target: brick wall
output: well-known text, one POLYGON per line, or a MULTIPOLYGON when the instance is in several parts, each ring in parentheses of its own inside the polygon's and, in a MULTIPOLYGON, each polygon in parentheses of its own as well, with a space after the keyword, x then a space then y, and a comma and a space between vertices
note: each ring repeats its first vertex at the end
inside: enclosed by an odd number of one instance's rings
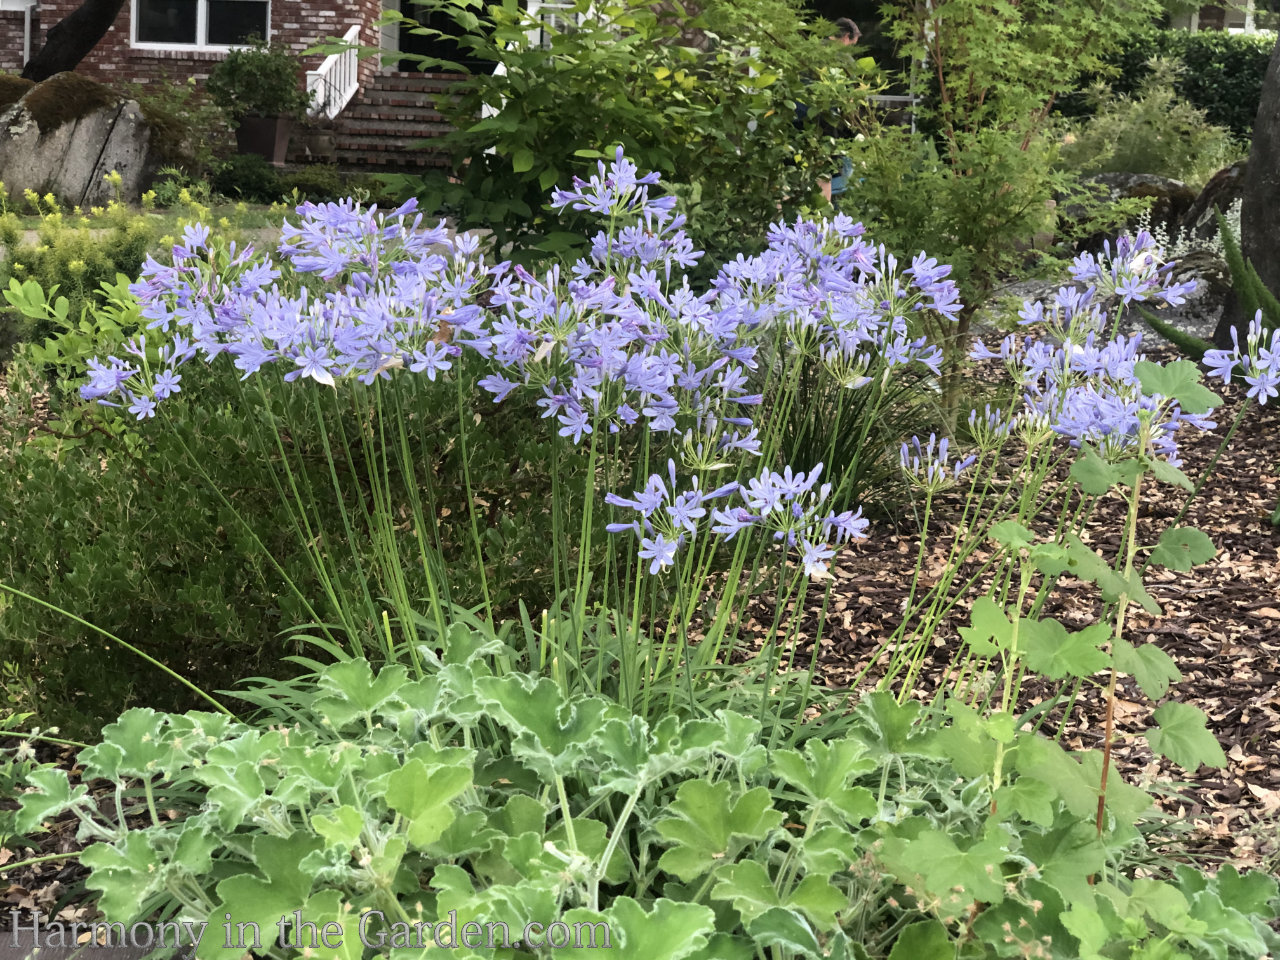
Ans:
MULTIPOLYGON (((20 11, 0 11, 0 70, 17 73, 23 69, 24 12, 20 11)), ((33 15, 32 28, 32 44, 34 48, 40 41, 38 31, 38 22, 33 15)))
MULTIPOLYGON (((114 25, 77 70, 105 83, 120 82, 150 83, 168 80, 205 79, 215 63, 224 57, 222 53, 176 49, 171 51, 135 49, 130 45, 133 0, 126 0, 114 25)), ((360 44, 377 46, 380 33, 374 24, 382 12, 379 0, 271 0, 270 17, 271 40, 286 43, 299 53, 325 37, 340 36, 353 24, 362 24, 360 44)), ((79 5, 80 0, 40 0, 40 26, 46 30, 79 5)), ((364 83, 377 69, 376 59, 361 64, 361 78, 364 83)), ((305 58, 303 70, 314 69, 324 58, 314 56, 305 58)), ((17 16, 18 57, 21 52, 21 14, 17 16)), ((5 31, 5 23, 0 22, 0 28, 6 43, 11 31, 5 31)), ((44 40, 41 32, 33 41, 33 47, 44 40)), ((6 44, 0 56, 8 56, 6 44)))

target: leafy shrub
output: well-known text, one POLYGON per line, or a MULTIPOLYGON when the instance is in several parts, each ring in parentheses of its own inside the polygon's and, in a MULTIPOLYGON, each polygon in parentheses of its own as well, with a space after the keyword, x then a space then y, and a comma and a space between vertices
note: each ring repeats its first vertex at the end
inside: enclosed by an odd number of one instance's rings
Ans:
POLYGON ((206 89, 213 102, 235 121, 247 116, 301 118, 309 105, 311 94, 300 85, 301 61, 285 46, 265 43, 259 39, 246 46, 233 49, 214 66, 206 83, 206 89))
POLYGON ((168 164, 179 166, 188 176, 202 179, 213 166, 216 159, 231 152, 232 145, 231 132, 227 116, 190 77, 185 81, 162 77, 149 84, 122 84, 121 91, 128 97, 138 102, 152 130, 152 142, 161 158, 168 164))
MULTIPOLYGON (((517 5, 435 0, 419 5, 426 13, 454 19, 467 33, 461 42, 467 56, 504 69, 474 72, 439 100, 454 129, 436 142, 453 156, 451 169, 429 177, 422 198, 429 210, 443 203, 461 228, 491 230, 499 248, 527 261, 541 254, 566 254, 576 239, 544 211, 546 191, 590 170, 590 164, 619 144, 645 169, 657 171, 694 201, 689 229, 696 246, 708 252, 704 277, 728 256, 760 250, 761 225, 794 214, 815 199, 817 183, 831 169, 832 140, 821 123, 796 123, 796 101, 804 103, 811 117, 842 116, 854 111, 870 90, 869 64, 860 64, 821 31, 813 33, 793 0, 753 0, 749 4, 717 2, 702 5, 699 15, 675 17, 641 0, 596 4, 581 0, 554 23, 517 5)), ((448 66, 427 60, 426 67, 448 66)))
POLYGON ((1073 126, 1066 136, 1060 156, 1066 166, 1088 172, 1120 172, 1150 174, 1182 180, 1198 190, 1217 172, 1240 158, 1245 151, 1226 128, 1209 124, 1204 111, 1178 98, 1174 86, 1175 68, 1168 61, 1156 62, 1134 96, 1113 96, 1105 84, 1092 91, 1098 108, 1092 117, 1073 126))
POLYGON ((296 194, 297 202, 328 203, 368 192, 366 177, 342 172, 332 165, 312 164, 280 175, 281 192, 286 195, 296 194))
POLYGON ((195 203, 206 205, 212 201, 212 188, 208 181, 191 176, 184 170, 176 167, 166 166, 157 171, 156 179, 152 186, 149 196, 150 201, 157 207, 166 208, 189 205, 195 203))
POLYGON ((239 154, 230 157, 219 164, 212 181, 214 189, 220 194, 253 203, 273 203, 280 200, 284 192, 279 172, 263 157, 251 154, 239 154))
MULTIPOLYGON (((1174 81, 1175 93, 1194 108, 1203 111, 1209 123, 1228 128, 1237 139, 1250 139, 1258 108, 1262 83, 1275 41, 1274 33, 1231 34, 1224 31, 1144 30, 1127 35, 1118 51, 1105 57, 1105 72, 1086 74, 1079 87, 1083 90, 1098 79, 1104 79, 1118 95, 1134 96, 1152 73, 1151 62, 1156 58, 1177 61, 1184 66, 1174 81)), ((1083 93, 1076 93, 1062 99, 1061 109, 1069 116, 1087 115, 1092 109, 1090 97, 1083 93)))

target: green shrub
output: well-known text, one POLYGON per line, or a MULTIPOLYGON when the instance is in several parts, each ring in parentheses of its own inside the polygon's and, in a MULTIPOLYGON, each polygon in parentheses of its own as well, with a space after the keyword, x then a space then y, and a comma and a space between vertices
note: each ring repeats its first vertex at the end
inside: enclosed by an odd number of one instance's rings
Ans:
POLYGON ((227 116, 191 78, 185 81, 162 77, 148 84, 125 84, 121 88, 122 93, 138 102, 152 130, 152 142, 160 156, 167 164, 178 166, 191 177, 204 178, 217 158, 229 154, 232 148, 231 131, 227 116))
POLYGON ((206 83, 206 89, 211 100, 236 122, 245 116, 301 118, 310 103, 311 94, 300 85, 301 61, 285 46, 255 40, 247 46, 233 49, 215 65, 206 83))
POLYGON ((1072 125, 1065 137, 1059 158, 1065 166, 1085 172, 1121 172, 1158 175, 1183 181, 1199 190, 1215 173, 1239 159, 1246 150, 1226 128, 1209 123, 1204 111, 1179 98, 1173 85, 1177 72, 1169 61, 1156 61, 1134 96, 1112 96, 1109 88, 1100 84, 1092 93, 1098 108, 1093 116, 1072 125))
POLYGON ((263 157, 252 154, 239 154, 230 157, 219 165, 212 182, 215 191, 226 196, 253 203, 273 203, 280 200, 284 192, 279 172, 263 157))
POLYGON ((296 192, 298 199, 314 202, 331 202, 349 197, 362 198, 370 192, 369 177, 342 172, 334 165, 313 164, 283 173, 280 177, 281 192, 288 197, 296 192))
POLYGON ((557 27, 514 4, 430 0, 420 8, 453 19, 470 32, 462 41, 467 55, 504 69, 475 72, 451 88, 439 105, 454 128, 436 144, 451 153, 452 168, 429 177, 423 193, 427 209, 444 204, 461 228, 490 230, 500 249, 525 260, 582 251, 581 241, 545 212, 547 190, 591 171, 595 161, 620 144, 643 169, 658 171, 690 202, 690 233, 697 247, 708 251, 703 276, 727 256, 759 248, 764 224, 794 215, 815 200, 818 180, 829 175, 833 147, 829 126, 815 120, 853 113, 869 92, 872 66, 827 40, 827 30, 808 24, 794 0, 752 0, 747 4, 718 1, 703 5, 697 17, 671 17, 643 0, 628 0, 602 5, 580 0, 565 17, 576 18, 576 27, 557 27), (816 122, 796 123, 798 101, 816 122))
MULTIPOLYGON (((1105 72, 1085 75, 1080 86, 1082 90, 1098 79, 1104 79, 1118 95, 1134 96, 1151 73, 1151 60, 1161 58, 1180 61, 1184 67, 1174 83, 1175 92, 1194 108, 1204 111, 1209 123, 1228 128, 1237 138, 1250 139, 1257 113, 1262 83, 1275 39, 1274 33, 1231 34, 1224 31, 1146 30, 1129 35, 1118 52, 1105 58, 1105 72)), ((1092 109, 1090 98, 1084 93, 1075 93, 1063 99, 1060 108, 1069 116, 1087 115, 1092 109)))

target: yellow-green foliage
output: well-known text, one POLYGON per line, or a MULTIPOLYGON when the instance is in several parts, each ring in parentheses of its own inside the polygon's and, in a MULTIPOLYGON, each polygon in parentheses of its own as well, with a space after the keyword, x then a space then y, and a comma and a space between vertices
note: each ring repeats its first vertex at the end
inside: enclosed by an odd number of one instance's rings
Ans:
MULTIPOLYGON (((57 284, 59 294, 68 298, 74 317, 92 300, 101 283, 114 280, 118 272, 135 276, 145 257, 160 237, 154 219, 116 200, 89 210, 62 210, 53 196, 40 197, 32 191, 25 192, 24 204, 40 218, 33 224, 18 215, 10 206, 10 199, 0 186, 0 241, 5 249, 0 265, 0 284, 7 285, 9 279, 34 280, 47 289, 57 284)), ((17 319, 20 339, 44 337, 49 331, 34 328, 32 321, 17 319)))

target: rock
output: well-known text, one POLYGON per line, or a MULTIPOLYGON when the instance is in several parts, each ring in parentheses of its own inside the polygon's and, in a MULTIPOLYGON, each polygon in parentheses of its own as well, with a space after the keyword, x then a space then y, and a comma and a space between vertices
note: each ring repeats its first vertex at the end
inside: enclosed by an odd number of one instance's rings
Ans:
POLYGON ((30 189, 42 195, 52 193, 63 202, 84 208, 101 205, 116 197, 116 189, 103 178, 113 171, 121 176, 121 199, 136 203, 155 166, 151 146, 151 130, 137 102, 126 100, 109 88, 74 73, 61 73, 25 91, 14 103, 0 111, 0 179, 12 197, 30 189))
POLYGON ((1218 227, 1214 211, 1215 207, 1225 214, 1234 203, 1242 199, 1243 180, 1247 162, 1242 160, 1220 171, 1212 177, 1181 219, 1180 225, 1184 233, 1202 240, 1212 240, 1218 236, 1218 227))
POLYGON ((1112 200, 1131 198, 1152 198, 1151 219, 1152 226, 1162 225, 1168 233, 1174 232, 1179 225, 1183 216, 1197 198, 1195 192, 1184 182, 1151 174, 1103 173, 1087 178, 1086 183, 1096 183, 1106 188, 1112 200))

